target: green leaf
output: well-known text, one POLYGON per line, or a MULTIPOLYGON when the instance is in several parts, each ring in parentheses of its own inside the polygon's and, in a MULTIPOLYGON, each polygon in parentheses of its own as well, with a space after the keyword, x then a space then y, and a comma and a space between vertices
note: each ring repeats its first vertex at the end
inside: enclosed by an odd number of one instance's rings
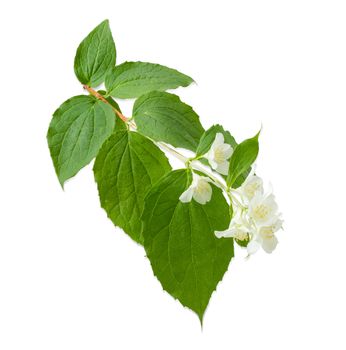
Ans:
POLYGON ((108 20, 105 20, 100 24, 82 41, 77 50, 74 63, 74 68, 76 76, 81 83, 92 87, 96 87, 102 83, 108 71, 115 65, 116 55, 116 51, 114 41, 110 29, 108 20))
POLYGON ((244 182, 248 176, 251 171, 251 165, 247 170, 242 173, 237 177, 232 186, 235 189, 241 186, 244 182))
POLYGON ((185 87, 189 85, 193 82, 193 79, 186 75, 179 72, 179 71, 157 64, 142 62, 126 62, 113 68, 106 76, 105 85, 109 95, 114 97, 123 99, 132 98, 136 98, 144 94, 155 90, 160 91, 164 91, 170 89, 174 89, 180 86, 185 87))
MULTIPOLYGON (((196 155, 197 157, 201 157, 208 152, 212 144, 215 139, 217 133, 223 133, 225 142, 231 145, 234 150, 238 145, 233 136, 220 125, 216 124, 218 125, 214 125, 207 130, 205 132, 201 138, 199 144, 197 148, 196 155)), ((234 182, 233 187, 238 188, 244 182, 251 170, 251 167, 250 167, 240 174, 234 182)), ((208 160, 204 158, 198 159, 205 165, 209 166, 208 160)), ((221 175, 226 181, 227 176, 221 175)))
POLYGON ((95 157, 103 143, 110 135, 113 132, 115 124, 115 116, 110 106, 91 96, 82 95, 73 97, 62 104, 55 112, 52 120, 50 124, 47 136, 50 152, 55 168, 57 175, 62 186, 66 180, 72 177, 95 157))
POLYGON ((174 146, 188 149, 193 151, 195 150, 204 131, 198 116, 189 105, 182 102, 178 96, 165 92, 154 91, 144 95, 137 99, 133 108, 133 115, 139 132, 151 138, 156 141, 164 141, 174 146))
POLYGON ((220 189, 212 184, 213 192, 211 201, 202 205, 193 200, 189 203, 183 203, 178 200, 180 196, 191 183, 191 174, 185 170, 176 170, 163 177, 150 191, 145 200, 145 206, 142 217, 143 221, 143 230, 144 246, 154 272, 165 290, 184 305, 196 312, 202 322, 203 315, 210 298, 218 283, 222 278, 228 267, 230 261, 234 254, 232 239, 219 239, 215 237, 214 230, 227 230, 230 220, 229 207, 220 189))
POLYGON ((246 140, 239 144, 235 149, 230 159, 229 173, 227 179, 227 186, 232 187, 239 176, 243 173, 248 170, 256 159, 259 151, 259 145, 258 141, 259 133, 257 133, 254 137, 246 140))
POLYGON ((155 182, 171 169, 168 161, 163 152, 149 140, 138 133, 119 130, 108 139, 104 144, 96 158, 94 169, 95 179, 97 183, 101 204, 114 224, 120 227, 132 238, 136 241, 140 243, 141 225, 140 216, 142 212, 144 204, 144 197, 155 182))

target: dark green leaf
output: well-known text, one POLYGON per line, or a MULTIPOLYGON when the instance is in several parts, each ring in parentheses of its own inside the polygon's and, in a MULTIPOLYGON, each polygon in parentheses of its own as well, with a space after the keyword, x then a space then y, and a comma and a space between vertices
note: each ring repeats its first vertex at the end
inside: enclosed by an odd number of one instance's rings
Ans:
POLYGON ((142 215, 144 244, 146 251, 154 272, 165 290, 180 301, 183 305, 188 307, 198 314, 201 321, 210 298, 218 283, 222 278, 228 267, 230 260, 234 256, 232 239, 219 239, 215 237, 214 230, 227 230, 230 220, 229 207, 220 189, 212 184, 213 192, 211 201, 204 205, 200 204, 193 200, 189 203, 183 203, 178 200, 180 196, 190 184, 191 176, 187 170, 178 170, 169 173, 158 182, 151 190, 145 200, 145 208, 142 215))
POLYGON ((204 130, 198 116, 189 105, 182 102, 178 96, 165 92, 159 92, 155 91, 144 95, 137 99, 134 105, 133 112, 133 116, 136 122, 139 132, 151 138, 156 141, 164 141, 174 146, 189 149, 195 151, 204 130))
POLYGON ((97 156, 94 167, 95 179, 97 183, 101 204, 114 224, 120 227, 132 238, 136 241, 140 243, 141 224, 140 217, 144 204, 144 197, 153 184, 171 169, 167 159, 163 153, 148 139, 137 133, 120 130, 111 136, 104 144, 97 156))
POLYGON ((96 155, 103 143, 110 135, 113 132, 115 124, 115 116, 110 106, 90 96, 80 95, 72 98, 64 102, 55 112, 49 127, 47 137, 51 155, 57 175, 62 186, 66 180, 74 176, 79 170, 90 162, 96 155))
POLYGON ((253 163, 256 159, 259 151, 259 145, 258 141, 259 133, 252 138, 246 140, 239 144, 235 149, 230 159, 230 163, 229 172, 227 179, 227 186, 232 187, 239 176, 249 169, 253 163))
POLYGON ((100 24, 82 41, 77 50, 74 63, 74 68, 76 76, 81 83, 94 87, 98 86, 103 82, 108 71, 115 65, 116 55, 116 51, 108 20, 105 20, 100 24))
POLYGON ((115 67, 107 74, 105 84, 108 94, 114 97, 123 99, 130 98, 136 98, 144 94, 155 90, 160 91, 164 91, 170 89, 174 89, 180 86, 185 87, 189 85, 193 82, 192 78, 173 69, 157 64, 142 62, 126 62, 115 67))

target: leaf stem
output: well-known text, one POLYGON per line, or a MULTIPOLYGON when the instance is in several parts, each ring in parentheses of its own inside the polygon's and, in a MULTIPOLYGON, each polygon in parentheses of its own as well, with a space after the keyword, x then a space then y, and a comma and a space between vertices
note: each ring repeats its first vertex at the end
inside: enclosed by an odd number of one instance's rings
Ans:
POLYGON ((205 168, 196 163, 196 161, 195 161, 191 163, 191 167, 194 169, 202 172, 209 177, 222 189, 226 192, 227 192, 227 187, 217 178, 210 172, 205 169, 205 168))
POLYGON ((176 157, 176 158, 180 160, 185 164, 189 161, 189 159, 177 151, 166 144, 162 142, 158 142, 152 141, 154 142, 160 147, 167 151, 169 153, 176 157))
POLYGON ((83 85, 83 88, 89 92, 92 95, 98 99, 111 106, 116 115, 126 123, 128 123, 128 118, 127 118, 119 111, 114 107, 99 93, 89 86, 87 85, 83 85))

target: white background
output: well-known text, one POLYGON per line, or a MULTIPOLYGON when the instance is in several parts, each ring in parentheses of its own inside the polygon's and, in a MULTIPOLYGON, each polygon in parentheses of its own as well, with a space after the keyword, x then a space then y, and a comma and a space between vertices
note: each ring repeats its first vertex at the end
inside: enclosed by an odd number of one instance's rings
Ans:
MULTIPOLYGON (((2 3, 0 15, 1 109, 0 139, 1 163, 0 202, 0 349, 74 349, 268 349, 345 349, 345 271, 346 267, 345 192, 346 37, 345 2, 328 0, 252 1, 70 1, 8 1, 2 3), (271 256, 261 252, 248 261, 244 260, 245 252, 239 249, 206 312, 203 331, 196 316, 165 293, 153 275, 144 251, 111 223, 99 204, 91 166, 84 169, 62 191, 54 172, 45 137, 52 113, 65 99, 83 92, 73 72, 73 60, 77 46, 87 33, 105 18, 109 18, 118 51, 117 61, 138 60, 161 63, 191 75, 199 84, 177 91, 183 100, 194 107, 206 127, 220 122, 240 140, 253 135, 263 123, 257 172, 267 181, 271 181, 285 220, 285 230, 279 234, 280 245, 271 256)), ((123 109, 128 113, 130 104, 123 104, 123 109)))

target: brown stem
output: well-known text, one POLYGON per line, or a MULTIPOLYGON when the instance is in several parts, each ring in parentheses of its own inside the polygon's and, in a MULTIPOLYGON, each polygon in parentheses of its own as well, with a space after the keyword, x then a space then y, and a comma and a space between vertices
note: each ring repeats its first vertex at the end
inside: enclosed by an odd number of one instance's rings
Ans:
POLYGON ((127 118, 119 111, 114 107, 99 93, 87 85, 83 85, 83 88, 89 92, 92 95, 98 99, 111 106, 113 110, 119 118, 123 120, 125 123, 128 122, 128 118, 127 118))

